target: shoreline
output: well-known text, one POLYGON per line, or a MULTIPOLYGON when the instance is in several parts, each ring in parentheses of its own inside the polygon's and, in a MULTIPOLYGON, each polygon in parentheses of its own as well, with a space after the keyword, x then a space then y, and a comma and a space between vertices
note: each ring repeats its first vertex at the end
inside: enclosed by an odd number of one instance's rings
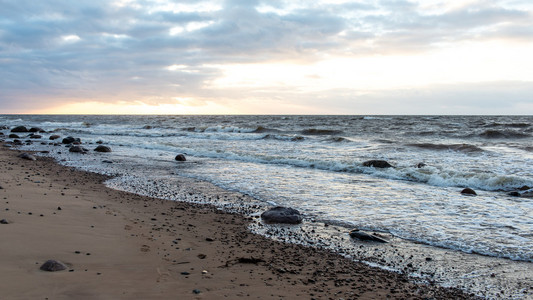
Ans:
POLYGON ((246 217, 221 211, 212 206, 156 199, 107 188, 103 183, 109 177, 61 166, 49 158, 38 157, 37 161, 28 161, 17 157, 20 151, 12 151, 2 147, 0 158, 2 166, 0 219, 6 219, 10 223, 0 225, 0 229, 6 242, 0 250, 4 271, 0 281, 0 289, 6 299, 40 298, 59 299, 97 299, 142 297, 148 299, 163 299, 179 297, 194 299, 242 298, 269 299, 337 299, 406 298, 469 299, 474 297, 459 290, 411 282, 405 275, 370 267, 328 251, 292 244, 279 242, 251 233, 248 229, 250 220, 246 217), (64 262, 69 266, 68 270, 52 273, 39 271, 40 264, 49 259, 56 259, 64 262))

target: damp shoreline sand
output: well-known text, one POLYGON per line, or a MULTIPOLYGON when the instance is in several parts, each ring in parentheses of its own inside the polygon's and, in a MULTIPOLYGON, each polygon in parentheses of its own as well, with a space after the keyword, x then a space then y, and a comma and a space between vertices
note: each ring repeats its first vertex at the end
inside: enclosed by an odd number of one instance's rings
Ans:
POLYGON ((1 171, 0 176, 0 219, 5 219, 10 223, 0 225, 0 233, 3 240, 0 255, 3 271, 0 277, 0 287, 3 299, 211 299, 379 299, 383 298, 422 299, 426 298, 445 299, 473 298, 459 290, 411 282, 407 276, 354 262, 337 254, 300 245, 281 243, 249 232, 247 217, 220 211, 212 206, 157 199, 107 188, 103 183, 108 177, 59 165, 49 158, 38 157, 36 162, 16 157, 22 152, 1 147, 0 154, 1 171), (56 259, 69 265, 67 270, 52 273, 39 270, 40 265, 49 259, 56 259))

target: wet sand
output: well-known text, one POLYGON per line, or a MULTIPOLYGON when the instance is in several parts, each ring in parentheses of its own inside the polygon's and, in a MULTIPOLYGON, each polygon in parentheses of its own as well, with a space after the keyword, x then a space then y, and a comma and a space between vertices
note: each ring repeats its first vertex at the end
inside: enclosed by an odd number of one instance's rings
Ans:
POLYGON ((357 263, 333 253, 299 245, 277 242, 249 232, 248 227, 250 220, 242 216, 223 212, 211 206, 162 200, 110 189, 102 183, 109 177, 75 170, 56 164, 52 159, 39 157, 34 162, 16 157, 21 153, 0 147, 0 219, 6 219, 9 224, 0 224, 1 248, 0 299, 279 299, 467 299, 472 298, 457 289, 447 289, 429 284, 412 283, 406 276, 357 263), (56 272, 42 272, 39 268, 47 259, 56 259, 67 264, 68 270, 56 272))

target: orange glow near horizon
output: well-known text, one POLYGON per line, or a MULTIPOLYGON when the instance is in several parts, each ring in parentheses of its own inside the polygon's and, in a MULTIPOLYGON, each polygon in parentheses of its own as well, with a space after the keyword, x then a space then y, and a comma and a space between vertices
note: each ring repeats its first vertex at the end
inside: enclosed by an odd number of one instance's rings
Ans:
POLYGON ((33 110, 29 114, 68 114, 101 115, 105 114, 112 115, 160 115, 215 114, 238 114, 238 112, 223 106, 210 102, 202 106, 198 106, 182 104, 168 104, 150 105, 140 102, 134 104, 124 102, 112 103, 108 103, 93 101, 89 101, 81 103, 72 103, 50 108, 33 110))

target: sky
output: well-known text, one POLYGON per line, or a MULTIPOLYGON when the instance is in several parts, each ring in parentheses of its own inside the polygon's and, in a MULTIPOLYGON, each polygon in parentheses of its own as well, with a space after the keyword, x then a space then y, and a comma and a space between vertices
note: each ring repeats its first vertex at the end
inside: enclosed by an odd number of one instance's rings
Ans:
POLYGON ((0 113, 75 114, 394 114, 533 114, 533 2, 529 0, 406 1, 402 0, 349 1, 335 0, 271 0, 185 1, 141 0, 84 0, 68 1, 0 0, 0 113))

